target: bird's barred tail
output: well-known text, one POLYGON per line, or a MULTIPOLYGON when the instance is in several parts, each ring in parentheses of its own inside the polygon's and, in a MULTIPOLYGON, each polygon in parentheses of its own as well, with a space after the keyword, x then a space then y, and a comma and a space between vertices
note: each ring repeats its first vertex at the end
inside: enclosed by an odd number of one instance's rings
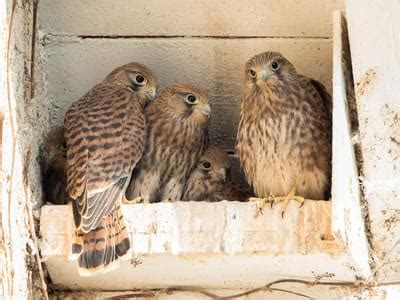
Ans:
POLYGON ((130 256, 130 242, 127 230, 124 221, 120 205, 118 204, 113 209, 110 214, 103 218, 97 228, 87 233, 79 232, 75 233, 74 241, 72 247, 72 253, 74 256, 78 256, 78 270, 81 276, 88 276, 95 275, 99 273, 103 273, 111 270, 118 266, 119 262, 122 258, 130 256))

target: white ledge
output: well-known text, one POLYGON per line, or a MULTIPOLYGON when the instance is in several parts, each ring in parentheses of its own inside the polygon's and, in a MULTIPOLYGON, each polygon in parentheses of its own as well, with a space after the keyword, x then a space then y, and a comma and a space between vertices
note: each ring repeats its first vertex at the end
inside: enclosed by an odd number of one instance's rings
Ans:
POLYGON ((124 261, 117 270, 93 277, 79 277, 75 262, 68 261, 73 229, 72 210, 70 206, 43 206, 41 220, 42 256, 46 262, 47 268, 54 284, 64 288, 76 289, 125 290, 136 288, 152 288, 176 285, 185 285, 215 288, 243 288, 259 286, 272 279, 292 277, 310 279, 320 276, 328 280, 353 281, 364 275, 347 251, 341 238, 335 237, 331 231, 331 202, 319 201, 307 201, 301 209, 295 201, 289 204, 283 220, 281 216, 281 204, 273 208, 266 207, 263 214, 256 216, 257 204, 224 201, 219 203, 187 202, 128 205, 122 206, 132 243, 134 256, 131 261, 124 261))

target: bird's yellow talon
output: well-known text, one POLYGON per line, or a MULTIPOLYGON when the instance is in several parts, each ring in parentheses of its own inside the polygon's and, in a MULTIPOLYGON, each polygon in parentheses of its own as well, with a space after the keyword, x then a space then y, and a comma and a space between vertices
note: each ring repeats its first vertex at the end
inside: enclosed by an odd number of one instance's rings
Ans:
POLYGON ((261 215, 259 214, 263 215, 263 210, 266 204, 267 203, 271 201, 270 197, 264 198, 260 198, 250 197, 249 200, 251 202, 256 202, 257 207, 257 211, 256 216, 261 215))
POLYGON ((301 208, 304 204, 304 197, 295 195, 296 188, 294 187, 293 187, 288 194, 289 195, 278 197, 273 197, 273 202, 278 202, 282 201, 283 202, 282 219, 284 216, 284 214, 288 205, 290 200, 292 200, 300 202, 300 206, 301 208))

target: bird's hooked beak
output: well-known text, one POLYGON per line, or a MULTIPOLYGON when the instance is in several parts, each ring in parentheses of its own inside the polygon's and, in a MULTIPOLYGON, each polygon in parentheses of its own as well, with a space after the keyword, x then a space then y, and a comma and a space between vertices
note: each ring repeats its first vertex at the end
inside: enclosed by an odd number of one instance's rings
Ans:
POLYGON ((264 81, 265 81, 274 73, 270 70, 268 69, 264 69, 260 71, 260 75, 259 78, 264 81))
POLYGON ((222 178, 225 183, 226 179, 226 170, 223 168, 221 168, 218 173, 219 173, 220 177, 222 178))
POLYGON ((211 108, 209 104, 208 103, 202 104, 204 103, 201 103, 197 105, 195 109, 204 114, 209 118, 210 118, 211 112, 211 108))
POLYGON ((148 93, 149 98, 152 100, 154 100, 156 96, 157 92, 157 88, 155 87, 151 89, 150 90, 148 93))

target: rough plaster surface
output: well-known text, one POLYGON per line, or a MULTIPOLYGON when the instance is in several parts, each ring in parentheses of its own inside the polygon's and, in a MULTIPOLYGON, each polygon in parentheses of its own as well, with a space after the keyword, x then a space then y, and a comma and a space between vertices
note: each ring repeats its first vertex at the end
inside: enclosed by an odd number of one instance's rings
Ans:
MULTIPOLYGON (((32 206, 39 205, 41 200, 40 169, 38 161, 39 151, 39 144, 43 134, 41 128, 47 121, 47 116, 43 114, 44 108, 40 99, 31 97, 32 70, 31 65, 32 43, 33 6, 31 1, 16 1, 16 6, 11 34, 10 51, 10 68, 6 71, 6 57, 1 55, 1 67, 0 108, 4 116, 2 136, 1 160, 1 184, 2 240, 4 244, 3 263, 1 269, 4 288, 2 292, 4 297, 12 297, 16 299, 25 299, 29 297, 41 297, 39 288, 40 284, 34 253, 38 250, 32 238, 34 230, 32 223, 32 206), (9 85, 6 83, 9 77, 9 85)), ((9 23, 13 1, 1 1, 1 26, 4 30, 1 41, 1 54, 6 53, 3 42, 8 40, 9 23)))
MULTIPOLYGON (((6 24, 7 16, 6 1, 0 1, 0 63, 0 98, 4 98, 6 94, 5 87, 5 76, 4 78, 6 67, 5 57, 6 53, 6 30, 7 26, 6 24)), ((6 266, 6 258, 4 250, 3 231, 2 224, 0 221, 0 270, 4 270, 6 266)), ((0 297, 5 295, 4 287, 5 288, 3 281, 5 278, 3 272, 0 272, 0 297)), ((0 145, 0 153, 2 153, 3 133, 3 111, 1 111, 0 122, 1 122, 0 129, 1 130, 0 137, 1 138, 0 145)), ((1 179, 0 184, 0 190, 1 192, 3 183, 1 179)), ((2 205, 0 205, 0 214, 2 214, 2 205)), ((2 165, 2 160, 0 157, 0 169, 2 165)))
POLYGON ((200 1, 187 1, 183 0, 161 1, 153 0, 149 1, 135 2, 128 0, 118 0, 114 1, 100 0, 91 1, 73 0, 66 1, 58 0, 41 0, 39 4, 41 13, 40 24, 41 29, 50 33, 72 35, 97 35, 172 36, 257 36, 284 37, 330 37, 332 33, 331 28, 331 12, 335 9, 341 9, 343 5, 343 0, 324 0, 320 1, 296 0, 286 0, 282 1, 266 0, 245 1, 235 0, 216 1, 212 0, 200 1))
POLYGON ((357 0, 346 2, 353 66, 353 70, 360 127, 360 135, 363 163, 363 181, 365 197, 368 203, 372 233, 371 240, 376 260, 376 269, 379 281, 391 281, 400 279, 400 224, 400 171, 400 139, 400 95, 397 90, 400 85, 400 33, 398 29, 400 25, 400 2, 392 0, 382 2, 378 1, 370 1, 357 0))
POLYGON ((75 262, 68 261, 73 229, 72 210, 70 206, 43 206, 42 211, 41 233, 42 239, 41 251, 53 283, 62 287, 79 289, 84 287, 103 290, 139 288, 153 288, 179 285, 218 288, 241 288, 256 287, 268 281, 283 278, 300 278, 312 280, 319 276, 332 282, 342 280, 352 282, 365 276, 364 272, 348 253, 345 245, 331 232, 331 202, 321 201, 307 201, 303 207, 299 208, 297 203, 291 201, 283 220, 281 216, 281 204, 273 208, 266 207, 262 215, 256 216, 256 203, 223 202, 217 203, 204 203, 192 202, 126 205, 123 208, 128 231, 131 237, 133 248, 133 260, 124 262, 118 270, 92 278, 79 278, 75 262))

